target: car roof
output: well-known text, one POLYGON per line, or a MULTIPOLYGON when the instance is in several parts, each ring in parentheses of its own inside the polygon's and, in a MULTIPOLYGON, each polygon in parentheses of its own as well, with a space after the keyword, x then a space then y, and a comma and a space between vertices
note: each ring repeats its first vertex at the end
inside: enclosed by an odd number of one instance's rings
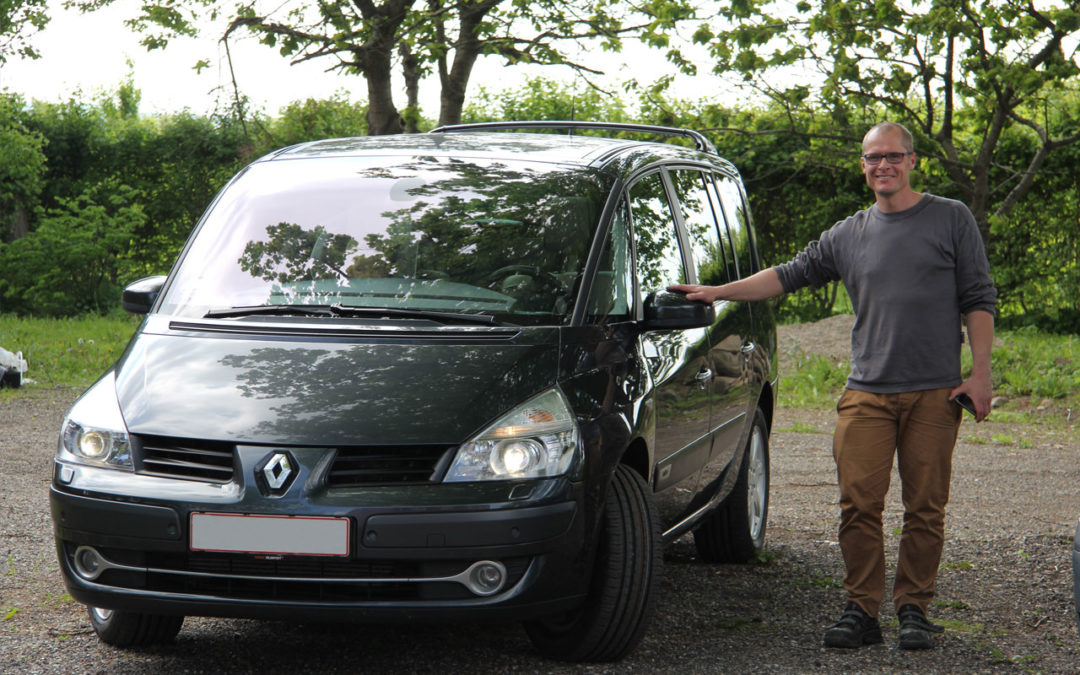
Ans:
POLYGON ((660 161, 705 163, 735 171, 732 166, 715 154, 669 143, 565 133, 473 130, 467 127, 455 128, 451 127, 436 133, 390 135, 319 140, 289 147, 264 157, 262 161, 324 157, 372 156, 409 157, 419 155, 460 159, 517 160, 562 164, 600 169, 609 167, 620 173, 632 168, 660 161))

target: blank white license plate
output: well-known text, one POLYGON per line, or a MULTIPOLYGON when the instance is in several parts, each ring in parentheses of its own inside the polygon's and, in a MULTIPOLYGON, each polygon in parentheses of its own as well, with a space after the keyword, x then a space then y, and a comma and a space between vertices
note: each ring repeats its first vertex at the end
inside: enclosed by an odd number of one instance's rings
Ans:
POLYGON ((348 556, 350 528, 348 518, 223 514, 213 513, 192 513, 190 525, 190 549, 204 551, 292 555, 348 556))

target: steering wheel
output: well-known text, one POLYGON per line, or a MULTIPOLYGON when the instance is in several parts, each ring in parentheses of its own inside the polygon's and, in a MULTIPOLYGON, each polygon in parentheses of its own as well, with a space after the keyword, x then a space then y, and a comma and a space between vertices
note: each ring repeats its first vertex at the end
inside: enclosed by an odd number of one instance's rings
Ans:
POLYGON ((560 294, 566 291, 566 286, 558 277, 551 273, 540 269, 536 266, 520 264, 514 264, 499 268, 487 275, 486 280, 491 283, 516 274, 524 275, 536 280, 550 287, 560 294))

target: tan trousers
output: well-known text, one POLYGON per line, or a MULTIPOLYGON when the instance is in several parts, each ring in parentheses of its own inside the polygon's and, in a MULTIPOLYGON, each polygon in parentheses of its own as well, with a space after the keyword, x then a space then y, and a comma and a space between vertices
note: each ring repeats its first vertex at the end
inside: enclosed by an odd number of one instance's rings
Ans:
POLYGON ((895 608, 914 603, 925 611, 933 596, 935 580, 944 544, 944 515, 950 487, 952 455, 960 422, 961 408, 948 400, 951 388, 891 394, 875 394, 847 389, 839 401, 834 447, 840 493, 841 518, 839 540, 847 570, 844 582, 849 601, 856 603, 871 616, 877 617, 885 589, 885 562, 882 516, 895 454, 902 485, 904 516, 893 594, 895 608))

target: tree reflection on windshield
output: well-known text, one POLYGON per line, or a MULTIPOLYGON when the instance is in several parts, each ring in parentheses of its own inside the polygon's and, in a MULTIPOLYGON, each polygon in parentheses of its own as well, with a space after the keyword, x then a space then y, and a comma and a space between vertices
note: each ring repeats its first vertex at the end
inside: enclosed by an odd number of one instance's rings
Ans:
POLYGON ((291 196, 278 191, 263 199, 283 207, 275 209, 256 202, 247 223, 247 236, 230 238, 243 244, 233 261, 249 280, 236 285, 249 287, 252 279, 268 283, 264 296, 272 303, 329 301, 370 305, 376 295, 388 306, 411 306, 437 294, 454 300, 456 310, 500 311, 537 314, 535 323, 567 320, 611 180, 588 172, 523 163, 474 163, 432 158, 414 158, 394 166, 370 166, 332 177, 338 182, 291 186, 291 196), (297 210, 297 201, 309 207, 297 210))
POLYGON ((344 269, 346 258, 356 250, 358 243, 353 237, 345 234, 330 234, 320 225, 311 230, 306 230, 297 224, 282 222, 265 227, 268 239, 264 241, 250 241, 245 246, 243 254, 238 261, 242 270, 266 281, 287 282, 325 278, 333 273, 346 279, 351 275, 344 269))

